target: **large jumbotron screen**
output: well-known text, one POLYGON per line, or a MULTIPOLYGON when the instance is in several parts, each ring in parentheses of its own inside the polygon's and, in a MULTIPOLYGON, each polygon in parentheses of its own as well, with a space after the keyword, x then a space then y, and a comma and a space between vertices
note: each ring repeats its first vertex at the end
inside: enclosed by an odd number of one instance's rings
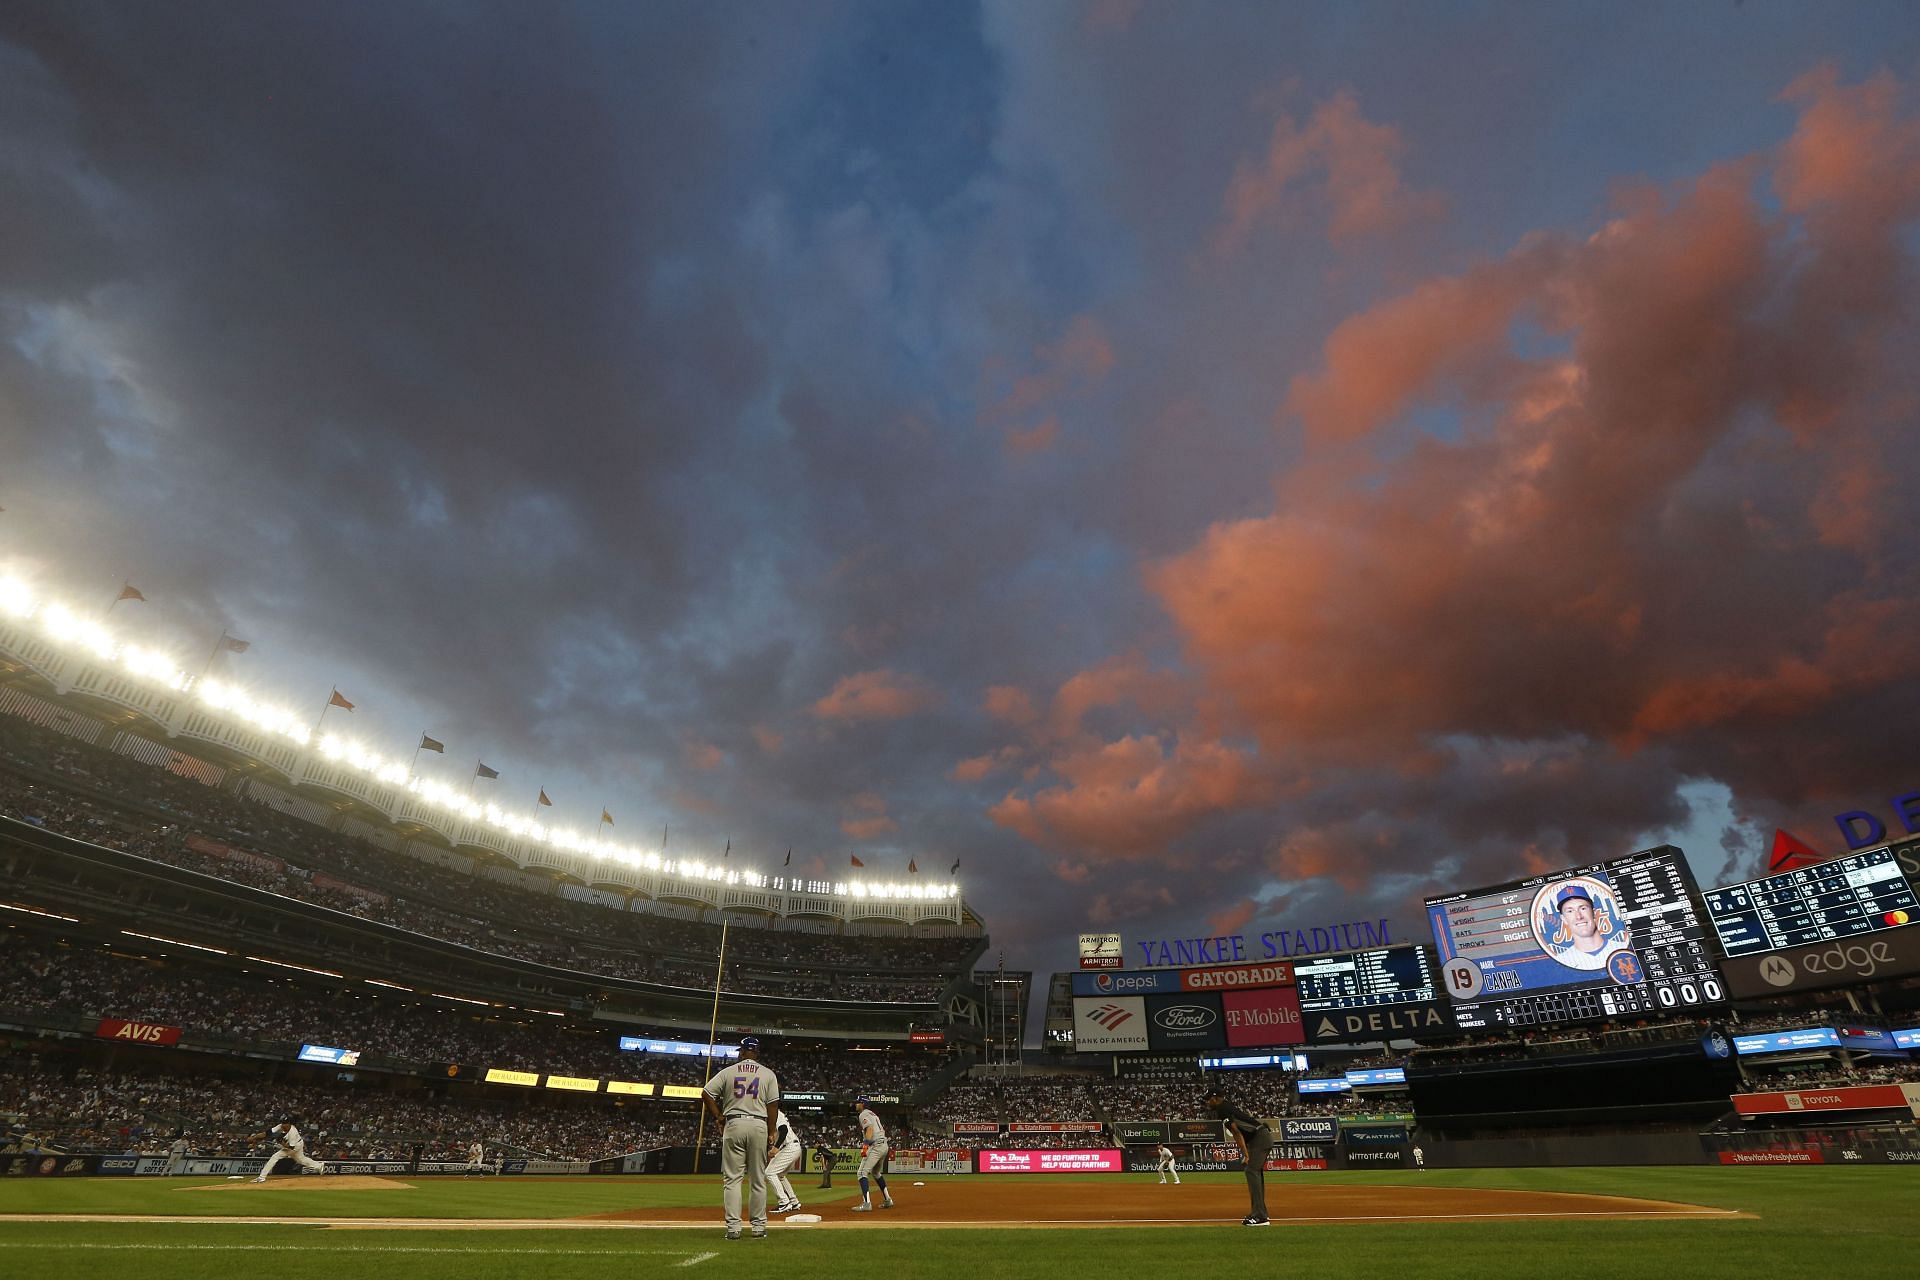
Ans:
POLYGON ((1723 1002, 1726 994, 1709 949, 1708 930, 1696 908, 1697 893, 1683 854, 1674 846, 1662 846, 1622 858, 1495 887, 1426 899, 1426 908, 1441 963, 1442 978, 1461 1029, 1543 1025, 1667 1011, 1723 1002))

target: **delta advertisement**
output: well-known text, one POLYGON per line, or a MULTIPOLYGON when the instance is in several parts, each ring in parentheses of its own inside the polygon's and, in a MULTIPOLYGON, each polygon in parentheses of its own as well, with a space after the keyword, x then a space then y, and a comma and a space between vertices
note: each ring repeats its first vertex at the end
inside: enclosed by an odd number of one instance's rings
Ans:
POLYGON ((985 1174, 1067 1172, 1126 1172, 1125 1152, 1116 1148, 1059 1150, 1036 1149, 1026 1150, 1005 1150, 983 1149, 976 1152, 976 1171, 985 1174))

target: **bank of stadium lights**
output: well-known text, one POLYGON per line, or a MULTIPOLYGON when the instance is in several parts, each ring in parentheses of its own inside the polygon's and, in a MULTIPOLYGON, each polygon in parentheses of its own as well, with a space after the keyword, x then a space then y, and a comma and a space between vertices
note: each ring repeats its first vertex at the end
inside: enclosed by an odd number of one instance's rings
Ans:
MULTIPOLYGON (((766 890, 774 886, 774 878, 760 873, 640 851, 567 829, 553 828, 475 800, 470 794, 433 780, 412 776, 410 768, 337 734, 326 734, 316 741, 303 716, 258 699, 237 685, 211 678, 191 679, 168 655, 143 646, 121 643, 104 624, 84 617, 62 603, 45 599, 18 577, 0 576, 0 615, 33 625, 49 640, 173 692, 188 692, 202 705, 275 738, 312 749, 336 767, 354 771, 378 783, 407 792, 418 803, 471 822, 480 823, 520 840, 685 880, 766 890)), ((836 882, 834 893, 857 898, 902 901, 940 901, 959 897, 958 884, 836 882)))

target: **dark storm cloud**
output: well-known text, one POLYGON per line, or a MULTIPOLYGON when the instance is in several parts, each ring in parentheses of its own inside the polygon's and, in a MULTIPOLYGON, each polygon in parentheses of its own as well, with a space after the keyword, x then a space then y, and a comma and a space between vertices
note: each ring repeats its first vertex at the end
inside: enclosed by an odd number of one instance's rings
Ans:
MULTIPOLYGON (((1902 595, 1912 567, 1888 528, 1911 461, 1888 422, 1768 453, 1737 414, 1687 424, 1699 452, 1639 522, 1609 521, 1607 451, 1572 431, 1541 482, 1523 448, 1473 438, 1476 419, 1554 405, 1552 378, 1513 381, 1512 317, 1550 312, 1558 289, 1614 300, 1608 333, 1635 327, 1581 242, 1606 226, 1610 185, 1646 172, 1673 190, 1807 129, 1777 198, 1830 245, 1876 245, 1879 291, 1780 227, 1762 228, 1735 316, 1798 300, 1806 333, 1757 357, 1805 392, 1860 380, 1836 315, 1898 315, 1912 267, 1883 233, 1899 207, 1835 201, 1837 145, 1878 120, 1875 153, 1898 155, 1902 114, 1822 86, 1773 100, 1816 62, 1804 15, 1715 22, 1649 6, 1623 19, 1356 5, 1311 19, 1257 5, 838 5, 13 5, 0 12, 0 480, 10 557, 89 585, 137 574, 184 650, 234 623, 263 641, 239 669, 295 699, 350 681, 363 706, 352 724, 393 752, 427 721, 592 819, 604 802, 641 844, 672 821, 677 846, 839 869, 852 846, 878 871, 952 862, 1017 964, 1057 965, 1074 924, 1158 928, 1407 910, 1436 874, 1477 883, 1596 856, 1681 827, 1786 821, 1886 767, 1854 724, 1914 701, 1913 681, 1872 658, 1897 616, 1849 631, 1847 584, 1902 595), (1420 513, 1510 513, 1532 484, 1582 537, 1536 540, 1596 579, 1557 625, 1524 626, 1536 591, 1489 571, 1452 610, 1418 590, 1448 548, 1420 513), (1659 635, 1662 663, 1609 661, 1635 624, 1659 635), (1730 813, 1695 813, 1681 784, 1727 787, 1730 813), (1718 571, 1652 574, 1680 546, 1718 571), (1775 608, 1808 671, 1782 664, 1775 608)), ((1838 57, 1890 48, 1877 9, 1820 32, 1838 57)), ((1833 404, 1803 393, 1781 412, 1815 433, 1833 404)))

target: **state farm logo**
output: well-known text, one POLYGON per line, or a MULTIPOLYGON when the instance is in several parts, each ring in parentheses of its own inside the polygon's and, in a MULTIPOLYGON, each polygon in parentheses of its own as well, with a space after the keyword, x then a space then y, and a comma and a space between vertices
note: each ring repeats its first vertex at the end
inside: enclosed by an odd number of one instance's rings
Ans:
POLYGON ((1132 1010, 1113 1004, 1103 1004, 1090 1011, 1088 1015, 1089 1019, 1109 1031, 1116 1030, 1133 1016, 1132 1010))
POLYGON ((1212 1026, 1218 1019, 1217 1013, 1210 1009, 1198 1006, 1173 1006, 1158 1010, 1153 1015, 1153 1022, 1166 1031, 1198 1031, 1212 1026))

